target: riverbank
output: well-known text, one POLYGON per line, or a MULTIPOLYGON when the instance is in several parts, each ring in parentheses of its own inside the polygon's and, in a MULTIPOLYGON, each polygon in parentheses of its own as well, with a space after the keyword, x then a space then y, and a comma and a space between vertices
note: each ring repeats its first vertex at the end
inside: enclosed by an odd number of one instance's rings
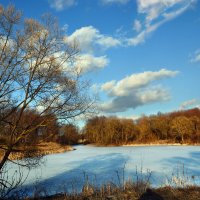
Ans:
MULTIPOLYGON (((57 143, 53 142, 44 142, 37 145, 37 149, 42 153, 40 154, 46 155, 59 153, 63 153, 65 152, 74 150, 75 149, 71 146, 67 145, 61 145, 57 143)), ((24 158, 24 154, 20 152, 14 152, 16 153, 11 153, 9 157, 10 160, 15 160, 19 159, 17 160, 24 158)), ((0 160, 1 160, 3 155, 3 151, 1 149, 0 151, 0 160)))

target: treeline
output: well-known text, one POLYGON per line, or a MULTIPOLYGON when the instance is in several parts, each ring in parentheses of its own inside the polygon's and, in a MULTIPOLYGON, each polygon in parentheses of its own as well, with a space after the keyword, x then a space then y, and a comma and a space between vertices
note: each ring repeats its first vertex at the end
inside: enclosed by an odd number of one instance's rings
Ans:
MULTIPOLYGON (((195 108, 190 110, 178 111, 164 114, 160 113, 156 115, 144 116, 136 120, 113 117, 97 116, 87 120, 86 124, 82 131, 80 132, 79 128, 73 124, 60 125, 55 115, 48 115, 40 116, 35 110, 28 110, 21 115, 16 132, 20 132, 27 129, 32 130, 28 136, 23 138, 17 146, 30 147, 32 148, 36 145, 42 142, 55 142, 64 145, 69 145, 78 144, 80 140, 86 143, 94 143, 102 145, 117 145, 135 143, 165 142, 174 143, 200 143, 200 109, 195 108)), ((7 126, 7 122, 0 120, 0 147, 10 142, 9 132, 11 132, 10 127, 12 126, 7 126)), ((15 120, 17 120, 20 113, 20 109, 11 112, 12 114, 9 119, 9 123, 16 123, 15 120)), ((7 114, 5 113, 0 113, 0 117, 7 114)))
POLYGON ((13 127, 8 124, 13 124, 17 123, 18 125, 15 131, 16 132, 15 137, 21 137, 20 133, 24 130, 30 130, 30 134, 24 136, 16 146, 20 146, 29 147, 33 148, 36 145, 42 142, 55 142, 64 145, 72 145, 77 143, 80 137, 78 127, 73 124, 60 125, 56 116, 51 114, 47 115, 40 115, 34 110, 27 110, 22 113, 20 111, 20 109, 12 109, 0 114, 0 118, 5 118, 3 117, 9 113, 7 112, 12 112, 12 113, 7 120, 8 121, 0 120, 0 145, 1 147, 6 144, 9 144, 11 137, 9 134, 12 130, 13 127), (19 121, 18 115, 22 114, 19 121))
POLYGON ((110 144, 117 145, 135 143, 165 142, 177 143, 200 143, 200 109, 196 108, 193 109, 173 112, 165 114, 159 113, 156 115, 144 116, 139 119, 134 121, 130 119, 122 119, 114 117, 97 116, 93 118, 88 120, 83 130, 84 136, 87 141, 91 143, 95 143, 103 145, 108 145, 110 144))

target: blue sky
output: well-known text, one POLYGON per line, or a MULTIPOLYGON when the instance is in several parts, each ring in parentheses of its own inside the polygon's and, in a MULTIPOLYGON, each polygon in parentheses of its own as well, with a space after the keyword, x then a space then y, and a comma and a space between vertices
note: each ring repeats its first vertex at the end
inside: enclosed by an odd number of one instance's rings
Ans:
POLYGON ((93 92, 98 93, 99 99, 98 106, 102 114, 109 115, 116 115, 120 117, 135 118, 144 114, 148 115, 160 112, 168 112, 180 109, 186 109, 192 107, 200 106, 200 94, 199 90, 200 80, 200 2, 197 0, 37 0, 39 1, 31 0, 2 0, 0 3, 6 6, 10 3, 15 4, 16 8, 23 10, 24 16, 39 19, 43 13, 49 12, 58 18, 61 27, 64 27, 66 31, 66 40, 69 42, 76 40, 79 44, 80 52, 78 64, 82 67, 82 71, 87 78, 91 80, 93 92))

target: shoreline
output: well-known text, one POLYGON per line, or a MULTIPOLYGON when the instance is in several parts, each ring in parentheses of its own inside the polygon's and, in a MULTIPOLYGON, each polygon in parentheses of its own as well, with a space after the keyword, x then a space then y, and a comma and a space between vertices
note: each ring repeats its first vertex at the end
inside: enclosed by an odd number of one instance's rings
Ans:
MULTIPOLYGON (((52 154, 55 154, 62 153, 75 150, 73 147, 74 146, 66 145, 61 145, 57 143, 51 142, 44 142, 38 145, 39 152, 40 150, 44 155, 44 156, 52 154)), ((24 158, 25 158, 22 153, 18 152, 20 153, 12 153, 9 155, 9 159, 12 160, 20 160, 24 158)), ((0 159, 1 159, 3 155, 3 151, 0 151, 0 159)))
POLYGON ((93 144, 88 144, 85 146, 101 147, 149 147, 153 146, 151 147, 156 146, 200 146, 200 143, 193 143, 195 144, 189 143, 182 143, 184 144, 178 143, 133 143, 127 144, 113 145, 115 144, 104 145, 92 143, 93 144))
POLYGON ((192 144, 186 143, 182 144, 178 143, 143 143, 139 144, 124 144, 120 146, 126 147, 130 146, 131 148, 131 146, 136 147, 140 147, 145 146, 143 147, 150 146, 200 146, 200 144, 192 144))

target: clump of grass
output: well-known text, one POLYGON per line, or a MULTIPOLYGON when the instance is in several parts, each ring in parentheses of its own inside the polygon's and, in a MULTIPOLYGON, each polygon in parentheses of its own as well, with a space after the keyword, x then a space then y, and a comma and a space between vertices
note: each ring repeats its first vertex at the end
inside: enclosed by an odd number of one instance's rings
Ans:
POLYGON ((174 171, 170 177, 167 177, 166 181, 164 185, 164 186, 168 186, 176 188, 182 188, 191 187, 195 187, 199 184, 196 184, 200 181, 198 176, 192 175, 188 172, 184 165, 185 164, 179 164, 174 171))

